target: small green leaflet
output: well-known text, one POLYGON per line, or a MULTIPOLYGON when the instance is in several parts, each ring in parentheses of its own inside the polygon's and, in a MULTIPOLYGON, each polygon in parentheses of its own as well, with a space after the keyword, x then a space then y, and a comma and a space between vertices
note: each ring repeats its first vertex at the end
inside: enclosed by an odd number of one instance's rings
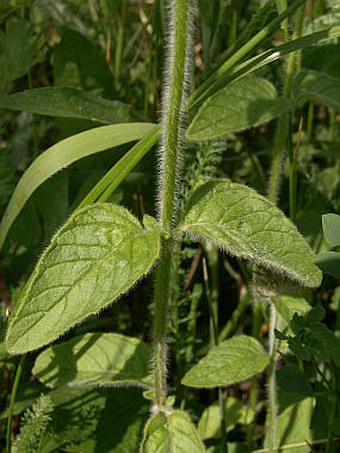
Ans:
POLYGON ((153 416, 148 422, 144 431, 144 438, 141 446, 140 453, 204 453, 205 449, 200 439, 196 430, 184 411, 176 410, 171 413, 167 414, 160 412, 153 416))
POLYGON ((143 276, 148 273, 158 257, 160 249, 159 231, 156 220, 145 216, 146 230, 142 227, 138 220, 124 208, 106 203, 99 203, 84 208, 74 213, 67 222, 54 236, 49 246, 43 254, 20 296, 10 318, 6 341, 6 350, 13 354, 25 353, 45 345, 55 340, 72 327, 108 305, 129 289, 143 276))
POLYGON ((276 89, 270 82, 265 79, 253 76, 247 76, 228 85, 209 98, 203 105, 189 127, 186 135, 188 139, 194 141, 207 140, 226 135, 226 134, 239 131, 265 123, 281 115, 286 112, 292 107, 292 103, 288 99, 277 97, 276 89))
POLYGON ((86 333, 85 335, 76 337, 70 340, 44 350, 37 358, 32 372, 41 382, 50 387, 66 386, 73 387, 99 387, 117 385, 136 385, 148 387, 150 382, 149 373, 150 354, 149 347, 138 339, 110 333, 86 333))
POLYGON ((309 287, 316 287, 321 283, 322 274, 312 261, 313 252, 307 243, 294 226, 275 205, 248 187, 225 180, 212 179, 200 186, 193 194, 189 201, 183 224, 179 226, 178 230, 188 234, 212 241, 218 246, 235 256, 250 260, 259 266, 309 287))
MULTIPOLYGON (((235 428, 236 424, 242 424, 249 425, 254 422, 255 413, 254 410, 246 406, 238 399, 228 395, 228 396, 224 401, 225 413, 229 415, 226 419, 226 429, 229 431, 235 428)), ((198 423, 198 431, 202 440, 221 437, 221 411, 218 400, 204 410, 198 423)))
POLYGON ((269 358, 258 341, 252 337, 241 335, 227 340, 212 349, 199 363, 189 370, 182 380, 182 384, 192 387, 205 388, 230 385, 245 380, 254 375, 263 371, 269 362, 269 358))
POLYGON ((325 237, 327 241, 330 245, 332 247, 336 247, 340 246, 340 215, 330 213, 322 216, 323 229, 325 237))

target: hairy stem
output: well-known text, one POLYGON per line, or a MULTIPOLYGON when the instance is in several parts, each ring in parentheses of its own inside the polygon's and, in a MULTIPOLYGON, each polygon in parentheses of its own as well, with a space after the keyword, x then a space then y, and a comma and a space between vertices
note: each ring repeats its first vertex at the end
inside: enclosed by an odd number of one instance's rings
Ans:
POLYGON ((269 350, 270 362, 268 370, 268 385, 269 401, 267 418, 266 422, 268 431, 268 446, 270 451, 274 451, 275 445, 277 425, 277 413, 278 409, 277 404, 276 379, 276 348, 275 329, 277 318, 276 308, 275 308, 274 304, 270 304, 270 315, 269 338, 269 350))
POLYGON ((174 243, 171 237, 172 230, 175 220, 176 192, 176 186, 179 175, 179 155, 181 140, 181 120, 185 87, 185 82, 188 42, 188 32, 189 0, 174 0, 171 5, 170 12, 171 17, 170 34, 170 45, 168 58, 167 85, 163 95, 163 124, 162 145, 159 155, 161 172, 159 187, 159 219, 161 227, 169 237, 163 239, 161 256, 155 272, 155 307, 153 332, 154 336, 154 378, 155 392, 154 407, 155 411, 165 410, 167 391, 166 387, 167 367, 167 316, 171 295, 171 265, 174 247, 174 243))

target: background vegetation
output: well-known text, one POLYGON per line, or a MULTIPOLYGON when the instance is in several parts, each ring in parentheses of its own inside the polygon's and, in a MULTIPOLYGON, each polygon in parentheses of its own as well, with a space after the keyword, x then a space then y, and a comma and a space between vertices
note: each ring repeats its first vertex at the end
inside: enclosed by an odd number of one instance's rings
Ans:
MULTIPOLYGON (((278 315, 275 356, 278 397, 277 444, 289 446, 291 452, 338 451, 340 434, 340 312, 339 217, 324 214, 340 214, 340 48, 338 34, 340 7, 336 0, 299 1, 289 18, 276 25, 257 45, 245 50, 241 62, 267 51, 271 65, 258 64, 255 76, 262 78, 242 83, 233 91, 223 78, 214 78, 214 70, 226 61, 288 8, 285 1, 197 0, 192 60, 192 90, 202 85, 211 92, 196 91, 188 117, 183 178, 179 201, 183 206, 190 192, 208 177, 227 178, 255 189, 259 194, 268 194, 294 223, 311 246, 324 273, 322 284, 316 291, 289 288, 283 296, 276 296, 274 302, 278 315), (277 46, 320 32, 316 40, 292 48, 297 51, 277 58, 272 54, 277 46), (271 193, 269 181, 277 170, 282 178, 271 193), (271 94, 267 104, 260 96, 267 88, 271 94), (204 99, 206 108, 192 122, 204 99), (242 104, 249 93, 250 100, 242 111, 242 104), (333 34, 321 35, 331 28, 333 34), (236 105, 236 113, 227 108, 236 105)), ((16 186, 26 169, 43 151, 67 137, 104 124, 160 121, 161 100, 166 34, 166 1, 96 0, 86 2, 74 0, 1 1, 0 10, 0 217, 4 214, 16 186), (25 91, 45 87, 56 89, 43 92, 25 91)), ((208 450, 219 452, 226 431, 229 451, 266 451, 268 423, 266 371, 239 383, 210 390, 181 385, 182 378, 216 343, 244 333, 255 337, 268 351, 269 307, 264 301, 267 295, 258 294, 250 269, 242 260, 220 253, 214 246, 185 239, 175 255, 176 277, 172 283, 175 296, 170 310, 169 353, 169 393, 176 395, 175 406, 188 412, 208 450), (219 400, 225 405, 226 421, 221 420, 219 400)), ((79 387, 67 380, 39 377, 39 351, 27 355, 13 408, 12 429, 13 451, 137 452, 150 405, 141 388, 79 387)), ((7 316, 40 256, 53 235, 94 186, 132 147, 127 143, 84 158, 53 175, 33 193, 8 232, 1 252, 0 275, 1 310, 0 329, 4 338, 7 316)), ((67 341, 87 332, 111 332, 137 338, 150 344, 153 312, 152 295, 153 279, 149 276, 128 295, 67 333, 61 340, 67 341)), ((108 201, 125 206, 138 217, 155 214, 156 150, 154 146, 109 195, 108 201)), ((2 343, 0 352, 1 446, 6 447, 6 424, 19 358, 8 354, 2 343)), ((67 354, 59 359, 67 362, 67 354)))

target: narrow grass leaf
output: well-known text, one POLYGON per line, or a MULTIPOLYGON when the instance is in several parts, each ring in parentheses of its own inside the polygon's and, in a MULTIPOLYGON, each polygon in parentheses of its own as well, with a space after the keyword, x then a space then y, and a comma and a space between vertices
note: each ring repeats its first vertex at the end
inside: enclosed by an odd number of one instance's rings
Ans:
POLYGON ((103 123, 110 124, 127 122, 131 120, 130 111, 130 107, 125 103, 115 100, 108 100, 91 94, 74 87, 45 87, 28 90, 5 96, 0 96, 0 109, 20 110, 42 115, 58 117, 75 118, 86 119, 103 123))
POLYGON ((325 237, 327 241, 331 247, 336 247, 340 246, 340 215, 329 213, 331 214, 326 214, 322 216, 323 229, 325 237))
MULTIPOLYGON (((187 108, 191 110, 197 105, 201 103, 232 82, 240 79, 240 78, 253 73, 257 70, 273 62, 278 60, 291 53, 314 45, 320 43, 340 37, 340 26, 334 26, 324 30, 318 31, 269 49, 236 65, 226 72, 221 74, 211 83, 205 83, 212 78, 209 78, 194 92, 192 97, 189 101, 187 108), (205 87, 205 91, 201 88, 205 87)), ((321 65, 318 62, 318 67, 321 65)))
POLYGON ((90 315, 97 313, 127 291, 143 276, 148 273, 158 256, 160 248, 159 233, 156 221, 148 217, 146 230, 139 221, 123 207, 103 203, 92 205, 75 212, 53 238, 50 245, 43 254, 19 298, 9 320, 6 342, 7 351, 13 354, 25 353, 45 345, 55 340, 72 327, 90 315))
POLYGON ((109 170, 105 174, 83 199, 78 207, 82 207, 87 205, 96 201, 100 201, 104 202, 108 200, 111 195, 118 186, 129 173, 158 141, 160 137, 160 128, 156 126, 139 141, 109 170))
POLYGON ((338 111, 340 111, 340 78, 333 77, 323 72, 302 70, 297 76, 294 83, 293 89, 295 97, 299 100, 305 101, 307 100, 316 102, 328 106, 332 107, 338 111))
POLYGON ((73 338, 70 340, 48 348, 37 357, 32 373, 42 382, 49 387, 67 386, 72 387, 99 387, 117 385, 136 385, 148 387, 150 355, 149 347, 138 339, 111 333, 86 333, 85 335, 73 338))
POLYGON ((193 236, 213 241, 217 245, 231 254, 251 261, 275 274, 281 275, 309 287, 316 287, 321 283, 322 274, 312 261, 313 252, 307 243, 294 226, 274 204, 248 187, 225 180, 212 179, 199 187, 194 193, 189 201, 185 218, 183 224, 178 227, 179 230, 193 236))
POLYGON ((149 420, 145 428, 143 441, 141 447, 141 453, 200 453, 206 452, 196 430, 192 424, 188 416, 183 411, 175 410, 171 414, 167 414, 159 412, 149 420))
POLYGON ((269 362, 269 358, 258 341, 252 337, 241 335, 232 338, 221 343, 210 351, 199 363, 189 370, 182 380, 182 384, 192 387, 206 388, 230 385, 245 380, 258 373, 262 372, 269 362))
POLYGON ((150 123, 131 123, 129 124, 121 124, 98 127, 75 135, 64 140, 54 145, 43 153, 35 160, 25 172, 17 185, 6 210, 0 225, 0 250, 2 247, 9 229, 34 191, 51 176, 62 169, 83 158, 110 148, 118 146, 135 140, 139 140, 158 126, 150 123))
POLYGON ((291 108, 291 102, 287 99, 278 97, 275 87, 268 81, 262 78, 251 76, 247 76, 227 86, 208 99, 203 105, 189 127, 186 135, 187 139, 195 141, 207 140, 226 135, 226 134, 239 131, 263 124, 283 114, 291 108))

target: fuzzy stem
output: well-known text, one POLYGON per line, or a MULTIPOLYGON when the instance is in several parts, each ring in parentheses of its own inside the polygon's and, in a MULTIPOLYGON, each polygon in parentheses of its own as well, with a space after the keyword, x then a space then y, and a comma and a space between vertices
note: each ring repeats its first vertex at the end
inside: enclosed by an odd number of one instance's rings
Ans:
POLYGON ((189 0, 174 0, 171 11, 172 12, 173 26, 171 31, 170 42, 171 47, 169 57, 171 67, 169 74, 170 78, 168 90, 164 94, 164 98, 165 105, 163 113, 163 146, 161 158, 161 176, 160 199, 160 219, 162 227, 168 232, 171 232, 172 226, 174 221, 176 188, 179 164, 178 160, 181 135, 181 129, 180 125, 183 107, 183 96, 185 85, 185 77, 187 46, 187 36, 188 18, 189 0))
POLYGON ((162 240, 162 253, 155 272, 155 307, 153 333, 154 337, 154 351, 153 355, 155 395, 154 404, 154 411, 165 410, 167 391, 166 385, 167 369, 167 329, 168 311, 171 295, 171 266, 174 247, 174 242, 171 236, 175 215, 176 188, 179 164, 178 159, 181 135, 180 124, 184 93, 186 66, 189 5, 189 0, 173 0, 170 11, 172 22, 170 34, 170 46, 168 58, 168 63, 170 67, 168 72, 169 84, 164 94, 162 147, 160 152, 161 178, 159 189, 159 218, 162 229, 170 235, 162 240))
POLYGON ((268 431, 268 446, 270 451, 274 451, 276 438, 277 422, 277 410, 278 412, 276 389, 276 348, 275 329, 277 318, 276 308, 275 308, 274 304, 270 304, 270 315, 269 338, 269 350, 270 362, 268 370, 268 381, 269 403, 267 418, 266 422, 268 431))

